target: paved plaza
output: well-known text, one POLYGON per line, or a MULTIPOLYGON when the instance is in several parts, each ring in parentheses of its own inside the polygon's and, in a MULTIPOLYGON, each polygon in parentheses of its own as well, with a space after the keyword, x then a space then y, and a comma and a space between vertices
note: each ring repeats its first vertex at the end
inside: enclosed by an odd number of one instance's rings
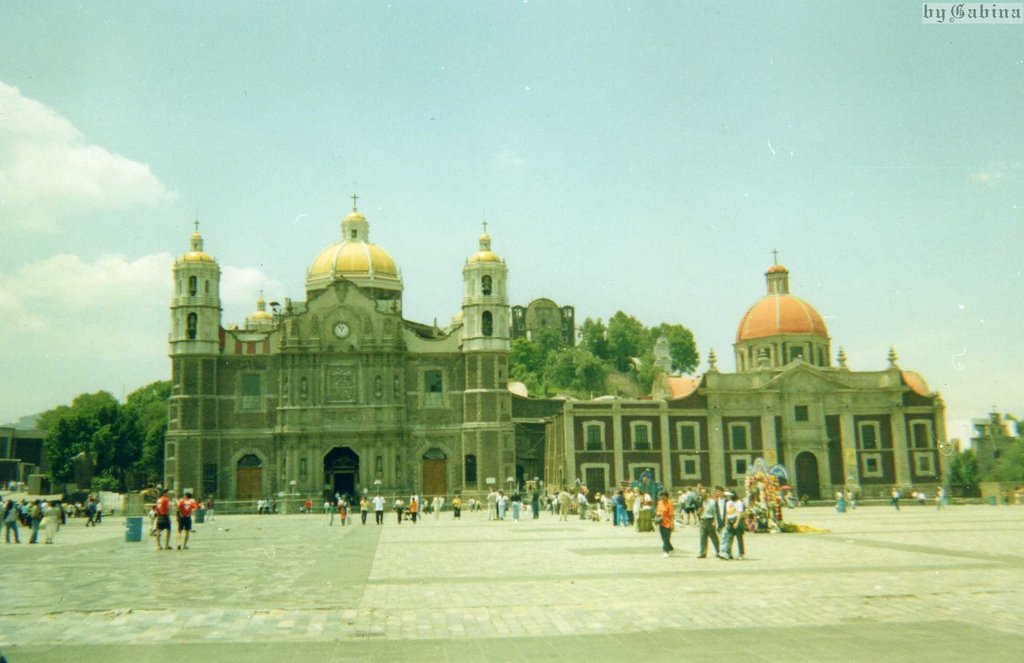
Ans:
POLYGON ((792 521, 827 529, 829 533, 748 535, 746 560, 697 559, 697 529, 681 526, 674 535, 677 554, 665 560, 657 535, 575 519, 565 523, 546 513, 538 520, 488 522, 484 513, 466 513, 460 522, 447 514, 397 526, 390 512, 385 525, 330 526, 323 515, 223 516, 199 526, 188 551, 157 551, 153 538, 126 544, 122 518, 107 518, 99 528, 84 528, 84 520, 70 521, 53 545, 0 545, 4 579, 0 613, 0 649, 9 661, 378 661, 634 660, 853 661, 1020 661, 1024 650, 1024 508, 980 506, 906 507, 898 513, 887 507, 865 507, 843 515, 822 507, 787 511, 792 521))

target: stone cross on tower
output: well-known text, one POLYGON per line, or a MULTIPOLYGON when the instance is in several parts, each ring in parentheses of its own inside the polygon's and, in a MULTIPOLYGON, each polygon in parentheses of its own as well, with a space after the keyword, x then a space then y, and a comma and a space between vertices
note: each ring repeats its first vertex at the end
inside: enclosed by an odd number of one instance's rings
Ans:
POLYGON ((357 203, 358 197, 356 193, 353 193, 351 197, 351 198, 353 202, 353 206, 352 210, 353 212, 357 212, 357 203))
POLYGON ((773 258, 773 264, 778 265, 778 256, 779 252, 776 248, 772 250, 773 258))

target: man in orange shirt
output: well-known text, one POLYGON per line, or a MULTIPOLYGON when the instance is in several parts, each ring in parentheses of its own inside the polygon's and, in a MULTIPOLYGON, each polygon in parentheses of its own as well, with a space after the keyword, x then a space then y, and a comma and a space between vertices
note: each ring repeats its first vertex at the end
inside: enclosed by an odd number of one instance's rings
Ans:
POLYGON ((186 492, 183 498, 178 501, 177 506, 178 523, 177 540, 177 549, 180 550, 184 547, 187 551, 189 538, 192 527, 192 521, 191 514, 197 507, 196 501, 192 499, 192 493, 186 492), (182 533, 184 530, 184 546, 182 546, 182 533))
POLYGON ((158 550, 170 549, 169 541, 171 528, 169 519, 170 501, 166 490, 162 490, 155 506, 156 520, 156 537, 158 546, 158 550), (161 537, 166 531, 165 545, 161 545, 161 537))
POLYGON ((664 491, 660 493, 658 502, 656 506, 656 515, 663 544, 663 556, 667 558, 671 554, 674 549, 670 541, 672 532, 674 530, 675 516, 674 509, 668 493, 664 491))

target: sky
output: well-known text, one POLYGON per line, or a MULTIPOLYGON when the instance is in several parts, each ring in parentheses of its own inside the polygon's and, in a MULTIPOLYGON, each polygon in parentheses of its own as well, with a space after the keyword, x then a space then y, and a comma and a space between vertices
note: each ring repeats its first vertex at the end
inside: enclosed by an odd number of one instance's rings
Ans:
POLYGON ((966 437, 968 421, 996 408, 1024 417, 1024 327, 1020 301, 1024 198, 1024 25, 922 25, 920 3, 888 1, 751 3, 597 2, 0 3, 0 423, 48 409, 100 388, 119 396, 170 374, 167 346, 172 260, 186 251, 194 218, 222 269, 223 324, 242 323, 263 288, 267 300, 304 299, 305 269, 322 249, 340 239, 339 225, 356 190, 373 242, 388 250, 402 269, 406 318, 444 325, 459 308, 463 260, 475 251, 485 217, 495 250, 507 261, 512 304, 544 296, 575 307, 578 321, 625 311, 649 325, 680 322, 693 330, 703 359, 714 348, 721 369, 732 370, 736 327, 745 310, 765 293, 764 273, 775 249, 791 273, 791 290, 824 315, 835 355, 842 346, 853 370, 881 370, 892 346, 903 368, 918 371, 946 401, 951 437, 966 437))

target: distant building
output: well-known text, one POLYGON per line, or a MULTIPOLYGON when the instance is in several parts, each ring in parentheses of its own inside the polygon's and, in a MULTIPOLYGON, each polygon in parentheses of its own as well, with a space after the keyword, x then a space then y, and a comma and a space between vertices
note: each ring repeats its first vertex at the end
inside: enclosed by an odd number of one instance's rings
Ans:
POLYGON ((0 482, 13 481, 28 482, 30 475, 44 472, 49 468, 45 450, 45 432, 37 430, 23 430, 10 427, 0 427, 0 482))
POLYGON ((1010 416, 993 411, 987 419, 976 419, 972 421, 974 435, 971 439, 971 446, 975 451, 980 476, 984 478, 989 475, 1002 456, 1016 443, 1021 440, 1019 433, 1020 424, 1010 416))
POLYGON ((541 330, 553 330, 559 334, 565 344, 571 347, 576 345, 574 308, 570 306, 560 306, 550 299, 540 298, 532 301, 526 306, 512 306, 512 339, 524 338, 533 340, 541 330))
POLYGON ((867 496, 884 496, 892 485, 936 487, 945 475, 945 457, 937 450, 946 433, 944 403, 918 374, 899 368, 895 353, 890 350, 887 370, 852 372, 841 349, 836 367, 830 363, 830 340, 824 321, 813 306, 789 293, 789 271, 775 264, 767 272, 767 293, 741 317, 734 346, 737 372, 720 372, 713 351, 705 374, 697 377, 662 377, 651 398, 633 399, 604 397, 588 401, 569 401, 547 426, 546 481, 558 485, 580 481, 595 489, 607 489, 651 471, 655 479, 670 487, 697 484, 741 487, 749 467, 760 457, 769 465, 783 464, 796 493, 814 499, 828 497, 841 488, 851 488, 867 496))

